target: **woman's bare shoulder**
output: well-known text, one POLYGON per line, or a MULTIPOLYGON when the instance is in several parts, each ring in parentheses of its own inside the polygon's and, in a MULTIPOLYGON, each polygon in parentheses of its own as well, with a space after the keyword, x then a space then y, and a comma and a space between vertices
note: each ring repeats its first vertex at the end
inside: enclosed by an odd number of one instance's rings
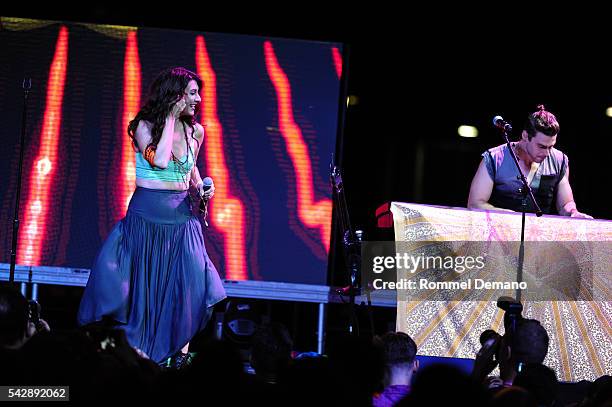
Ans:
POLYGON ((142 151, 142 147, 147 145, 151 141, 152 135, 151 135, 153 124, 147 120, 141 119, 138 124, 134 137, 137 142, 137 151, 142 151))
POLYGON ((139 130, 143 131, 142 130, 148 131, 150 132, 153 126, 153 123, 149 121, 144 119, 140 119, 138 125, 137 131, 139 130))
POLYGON ((194 135, 198 140, 202 140, 202 139, 204 135, 204 128, 200 123, 196 122, 195 124, 195 128, 196 130, 194 135))

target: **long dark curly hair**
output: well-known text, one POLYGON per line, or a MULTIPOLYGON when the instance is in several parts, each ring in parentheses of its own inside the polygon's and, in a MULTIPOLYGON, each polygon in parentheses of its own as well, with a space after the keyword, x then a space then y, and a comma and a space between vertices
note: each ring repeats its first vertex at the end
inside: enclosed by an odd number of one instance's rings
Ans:
MULTIPOLYGON (((141 120, 145 120, 153 124, 151 132, 152 139, 149 145, 156 147, 160 141, 166 118, 170 112, 174 104, 183 96, 185 89, 191 80, 195 80, 201 90, 203 82, 197 74, 182 67, 175 67, 164 70, 160 73, 152 83, 147 101, 137 114, 134 119, 130 121, 127 131, 135 147, 137 147, 137 143, 135 139, 135 135, 138 125, 141 120)), ((194 116, 182 116, 180 119, 183 123, 189 125, 191 129, 192 139, 194 132, 194 126, 196 122, 196 116, 200 111, 198 103, 194 116)))

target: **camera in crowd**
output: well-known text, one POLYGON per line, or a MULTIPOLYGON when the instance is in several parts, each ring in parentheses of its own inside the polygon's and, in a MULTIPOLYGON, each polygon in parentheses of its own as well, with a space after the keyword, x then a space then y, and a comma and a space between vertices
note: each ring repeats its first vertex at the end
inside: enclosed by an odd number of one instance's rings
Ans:
POLYGON ((85 327, 85 335, 95 344, 97 352, 107 351, 111 351, 119 349, 127 349, 131 348, 126 336, 125 331, 101 324, 93 324, 85 327))
MULTIPOLYGON (((493 347, 493 360, 498 363, 502 360, 502 342, 514 349, 516 332, 518 325, 524 319, 522 315, 523 306, 520 302, 511 297, 500 297, 497 302, 497 307, 505 311, 504 316, 504 324, 505 334, 501 335, 495 331, 491 329, 486 330, 481 334, 479 339, 481 346, 488 344, 493 347)), ((517 371, 520 371, 523 363, 519 360, 517 366, 517 371)))
POLYGON ((28 300, 28 320, 38 327, 40 323, 40 319, 41 305, 35 300, 28 300))

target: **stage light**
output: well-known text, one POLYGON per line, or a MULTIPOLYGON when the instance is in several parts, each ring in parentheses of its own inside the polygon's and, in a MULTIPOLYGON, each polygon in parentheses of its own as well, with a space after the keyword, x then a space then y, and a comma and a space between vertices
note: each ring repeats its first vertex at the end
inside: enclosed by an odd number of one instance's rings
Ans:
POLYGON ((612 117, 612 107, 608 107, 606 110, 606 116, 611 117, 612 117))
POLYGON ((458 127, 458 135, 462 137, 473 138, 478 136, 478 132, 477 128, 473 126, 463 125, 458 127))
POLYGON ((249 345, 252 337, 262 321, 261 316, 258 311, 255 302, 247 300, 228 300, 223 318, 223 325, 222 332, 224 337, 239 345, 249 345))

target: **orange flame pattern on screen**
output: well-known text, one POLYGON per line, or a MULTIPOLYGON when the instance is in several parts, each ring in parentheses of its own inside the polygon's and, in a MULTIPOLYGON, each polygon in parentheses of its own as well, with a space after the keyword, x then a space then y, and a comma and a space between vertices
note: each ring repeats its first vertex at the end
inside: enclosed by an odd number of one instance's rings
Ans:
POLYGON ((122 148, 121 171, 122 177, 117 180, 120 188, 119 194, 121 213, 116 215, 116 218, 122 218, 126 214, 129 202, 135 188, 135 160, 134 151, 131 138, 127 136, 127 128, 131 119, 135 117, 140 107, 141 89, 141 68, 138 49, 137 35, 137 31, 130 31, 127 36, 124 65, 123 115, 121 132, 122 138, 122 148))
POLYGON ((332 56, 334 64, 335 69, 337 74, 337 77, 340 79, 342 75, 342 56, 339 51, 337 47, 332 47, 332 56))
POLYGON ((211 224, 223 234, 225 269, 225 278, 232 280, 242 280, 249 279, 246 264, 246 231, 244 205, 240 199, 230 194, 230 177, 224 153, 223 130, 217 113, 217 88, 216 75, 211 64, 203 36, 196 36, 196 62, 197 72, 203 80, 202 99, 202 123, 205 127, 204 148, 207 169, 215 184, 215 197, 210 201, 209 208, 211 215, 211 224))
POLYGON ((331 225, 332 203, 330 199, 322 199, 315 202, 311 159, 308 151, 308 147, 302 135, 302 131, 294 119, 291 88, 288 78, 278 62, 274 49, 270 41, 265 41, 264 46, 265 60, 268 74, 276 91, 279 127, 280 133, 285 141, 288 154, 293 166, 297 187, 297 211, 300 222, 307 227, 319 229, 320 237, 325 250, 329 252, 331 225))
POLYGON ((19 245, 16 262, 25 265, 39 265, 45 240, 49 238, 46 234, 50 192, 53 182, 53 178, 58 160, 58 149, 62 117, 62 108, 68 56, 68 27, 61 26, 55 50, 49 73, 45 107, 39 151, 30 170, 28 195, 26 201, 23 225, 19 231, 19 245))

